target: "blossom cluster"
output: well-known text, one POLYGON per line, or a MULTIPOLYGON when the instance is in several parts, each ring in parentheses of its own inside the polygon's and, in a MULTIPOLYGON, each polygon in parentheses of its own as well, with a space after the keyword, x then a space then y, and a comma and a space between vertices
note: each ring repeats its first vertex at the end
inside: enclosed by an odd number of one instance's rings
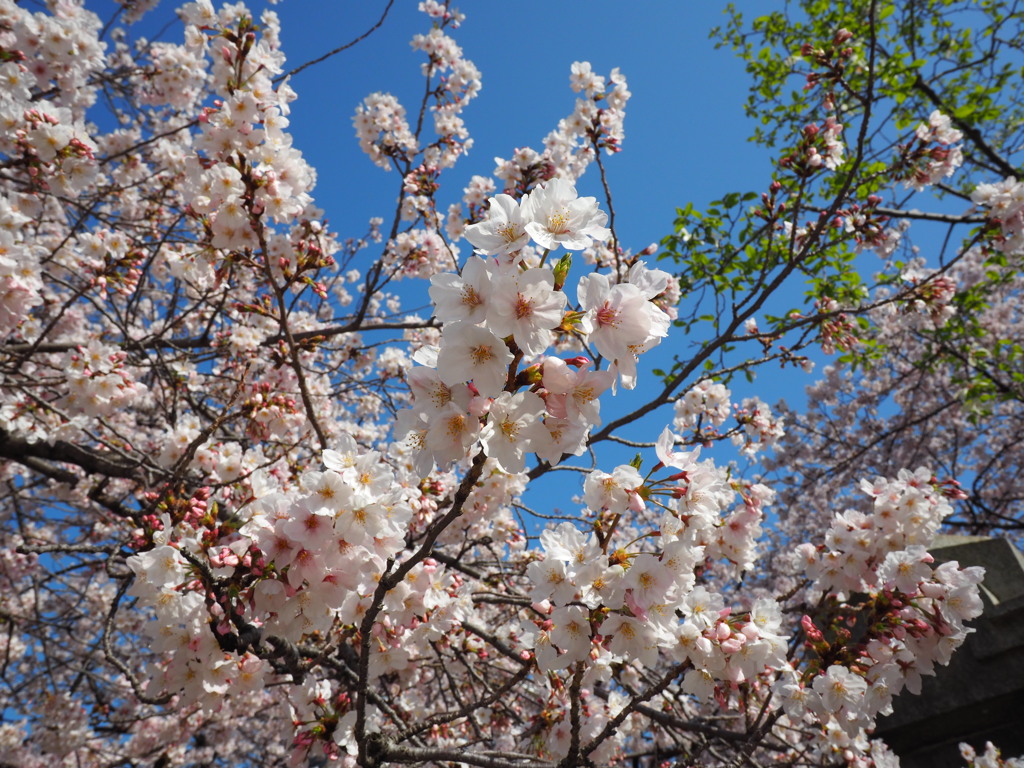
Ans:
POLYGON ((405 171, 417 155, 422 153, 422 166, 436 170, 449 168, 473 146, 461 115, 466 106, 479 92, 481 84, 479 71, 471 61, 465 58, 461 48, 444 30, 457 27, 462 17, 458 12, 432 2, 420 4, 420 10, 441 23, 426 34, 416 34, 411 42, 412 48, 427 54, 428 60, 422 67, 427 80, 437 77, 440 82, 430 109, 437 138, 423 148, 410 127, 404 107, 393 94, 377 92, 367 97, 357 109, 353 121, 360 146, 375 164, 387 170, 397 167, 405 171))
MULTIPOLYGON (((398 462, 393 469, 382 454, 362 449, 350 438, 341 438, 336 449, 323 452, 324 470, 310 470, 300 475, 298 492, 286 492, 270 476, 258 471, 249 481, 253 498, 230 526, 218 521, 207 489, 183 502, 178 523, 166 512, 140 532, 143 549, 127 561, 136 578, 129 592, 155 613, 143 630, 155 655, 148 670, 151 695, 174 691, 182 702, 216 709, 223 700, 259 691, 281 675, 281 667, 271 662, 277 652, 348 626, 344 642, 359 645, 355 631, 376 599, 377 586, 406 547, 406 534, 424 527, 438 504, 430 501, 453 491, 451 476, 440 475, 427 490, 398 462)), ((398 672, 412 672, 416 658, 431 655, 431 646, 473 613, 469 582, 430 557, 421 560, 385 595, 370 647, 369 681, 398 672)), ((335 757, 354 747, 351 739, 355 713, 350 699, 322 680, 294 696, 297 756, 316 743, 335 757), (317 724, 317 737, 301 724, 317 724), (323 732, 322 723, 329 721, 332 729, 323 732)), ((446 539, 503 537, 515 549, 518 530, 508 517, 508 504, 522 489, 521 483, 489 461, 466 503, 466 521, 444 533, 446 539)))
POLYGON ((620 380, 625 388, 635 387, 637 356, 657 344, 667 333, 669 318, 652 300, 666 291, 671 276, 636 261, 624 282, 616 283, 598 272, 580 278, 576 294, 579 309, 568 309, 569 299, 562 290, 572 261, 564 255, 553 267, 544 262, 552 249, 580 250, 593 240, 607 238, 606 217, 593 197, 579 197, 573 185, 562 179, 552 179, 518 200, 505 194, 490 198, 487 219, 467 227, 464 234, 480 255, 468 258, 460 273, 443 273, 432 276, 430 294, 442 330, 439 346, 419 350, 417 360, 425 365, 408 373, 415 406, 399 415, 397 434, 418 450, 417 469, 426 475, 434 463, 445 465, 465 455, 478 441, 506 472, 522 472, 528 451, 555 465, 563 454, 581 454, 589 428, 600 423, 598 396, 620 380), (611 364, 607 371, 590 370, 591 361, 581 356, 566 359, 543 355, 556 339, 555 333, 579 336, 611 364), (530 242, 546 251, 543 259, 528 262, 524 251, 530 242))
POLYGON ((253 482, 254 499, 236 533, 210 531, 209 507, 200 497, 192 500, 191 513, 175 527, 167 516, 153 537, 155 546, 128 559, 137 578, 131 592, 156 609, 160 620, 150 626, 156 649, 167 652, 153 687, 174 690, 184 687, 189 700, 207 694, 222 694, 241 683, 259 685, 267 669, 265 662, 248 653, 226 665, 223 638, 241 632, 241 651, 250 643, 258 646, 258 634, 275 636, 295 642, 310 632, 326 631, 336 619, 356 623, 360 605, 384 570, 384 563, 404 546, 403 531, 413 515, 410 498, 419 494, 395 482, 394 475, 376 452, 360 452, 352 440, 341 440, 340 450, 324 452, 325 471, 307 471, 300 479, 301 494, 287 497, 264 480, 253 482), (219 591, 245 572, 257 577, 240 592, 219 591), (193 564, 201 552, 210 569, 207 582, 198 577, 193 564), (212 614, 216 625, 213 634, 205 629, 212 614))
POLYGON ((863 728, 870 728, 876 716, 892 712, 892 698, 905 688, 919 694, 922 676, 934 674, 935 664, 944 665, 971 631, 964 622, 979 616, 983 607, 978 589, 984 572, 980 567, 961 568, 955 560, 933 566, 934 560, 928 551, 944 517, 953 512, 949 500, 963 495, 955 486, 939 484, 928 469, 901 471, 896 479, 879 478, 861 483, 862 490, 873 501, 870 513, 848 510, 835 516, 822 545, 800 544, 794 552, 814 580, 811 594, 823 594, 836 606, 832 624, 803 617, 806 652, 818 659, 822 672, 808 684, 807 673, 786 678, 777 685, 786 713, 795 720, 813 719, 827 725, 831 720, 851 738, 863 728))
POLYGON ((25 183, 0 199, 0 334, 6 336, 30 318, 32 308, 42 305, 48 292, 41 277, 42 262, 49 253, 32 227, 33 220, 47 210, 37 193, 51 190, 74 200, 97 178, 96 146, 84 122, 85 110, 95 101, 97 89, 87 73, 103 67, 104 47, 96 37, 102 23, 95 14, 71 3, 61 7, 61 13, 26 12, 11 1, 0 4, 0 49, 12 52, 0 61, 0 77, 5 85, 0 92, 0 150, 5 156, 5 166, 24 170, 25 183), (36 94, 54 91, 53 98, 40 101, 36 94))
POLYGON ((956 294, 957 283, 955 278, 948 275, 922 269, 911 264, 901 274, 902 279, 917 289, 909 292, 904 311, 927 317, 929 325, 933 328, 941 328, 956 312, 956 307, 953 302, 956 294))
POLYGON ((526 570, 533 587, 530 595, 546 618, 525 627, 541 669, 560 669, 598 653, 600 663, 634 661, 653 667, 660 652, 689 668, 682 687, 689 693, 710 698, 718 681, 754 680, 765 668, 782 662, 786 641, 781 632, 781 614, 774 600, 760 600, 747 612, 733 613, 719 593, 697 584, 697 574, 711 562, 728 559, 739 571, 752 568, 764 508, 771 503, 772 492, 764 486, 736 486, 709 460, 698 462, 699 451, 681 452, 674 449, 675 436, 667 429, 657 443, 658 465, 673 473, 662 481, 643 477, 633 465, 622 465, 609 474, 593 470, 585 480, 583 500, 594 520, 592 533, 585 535, 567 522, 541 535, 543 556, 526 570), (656 513, 658 550, 610 544, 620 535, 619 527, 636 530, 627 520, 644 517, 645 511, 656 513), (738 489, 744 505, 728 511, 738 489))
POLYGON ((792 169, 800 176, 809 177, 824 168, 834 172, 841 165, 845 152, 845 148, 840 137, 844 127, 834 116, 830 116, 820 125, 811 122, 802 129, 798 145, 787 155, 780 160, 780 164, 783 168, 792 169))
POLYGON ((625 107, 631 95, 625 76, 615 67, 607 78, 594 73, 589 62, 574 62, 571 68, 570 83, 573 90, 581 95, 576 101, 574 112, 560 121, 557 128, 544 138, 544 148, 541 152, 528 147, 519 147, 510 158, 496 157, 494 175, 505 183, 504 192, 508 194, 523 193, 537 183, 558 176, 571 182, 579 179, 601 150, 611 154, 621 150, 624 134, 625 107))
MULTIPOLYGON (((722 437, 721 429, 731 415, 737 424, 725 432, 742 455, 753 456, 763 450, 774 446, 785 433, 783 417, 773 414, 771 408, 759 398, 746 398, 739 404, 731 403, 731 391, 720 382, 704 379, 685 392, 676 400, 674 426, 681 433, 691 432, 695 441, 705 442, 722 437)), ((756 323, 750 327, 756 334, 756 323)))
POLYGON ((920 124, 915 130, 917 148, 911 175, 905 180, 904 185, 919 191, 953 174, 963 163, 963 152, 958 144, 963 138, 962 132, 953 128, 951 118, 936 109, 931 114, 927 123, 920 124))
POLYGON ((990 742, 986 742, 984 753, 979 755, 975 749, 966 743, 960 743, 960 750, 961 754, 969 768, 1020 768, 1024 763, 1024 758, 1003 758, 999 750, 990 742))
POLYGON ((996 243, 996 248, 1008 254, 1018 254, 1024 251, 1024 183, 1010 177, 1000 182, 979 184, 971 195, 972 202, 987 209, 991 220, 999 226, 1000 236, 996 243))
POLYGON ((842 162, 844 154, 844 146, 839 137, 844 127, 831 115, 822 126, 811 126, 804 132, 809 132, 814 136, 819 136, 822 146, 820 151, 817 147, 808 147, 806 161, 809 166, 816 167, 822 165, 830 170, 836 170, 842 162), (813 131, 808 130, 813 127, 813 131))
POLYGON ((694 427, 704 421, 715 427, 721 427, 730 416, 730 391, 723 384, 706 379, 686 391, 675 403, 675 426, 679 431, 694 427))
POLYGON ((147 393, 145 385, 133 380, 131 373, 123 364, 127 356, 125 352, 112 350, 95 341, 69 355, 67 364, 69 389, 61 404, 71 414, 83 413, 91 417, 107 415, 129 403, 145 401, 147 393))
POLYGON ((358 107, 353 120, 360 146, 373 162, 386 170, 392 170, 391 158, 399 158, 407 161, 411 160, 418 147, 418 143, 409 126, 404 108, 393 95, 379 92, 367 97, 362 105, 358 107))

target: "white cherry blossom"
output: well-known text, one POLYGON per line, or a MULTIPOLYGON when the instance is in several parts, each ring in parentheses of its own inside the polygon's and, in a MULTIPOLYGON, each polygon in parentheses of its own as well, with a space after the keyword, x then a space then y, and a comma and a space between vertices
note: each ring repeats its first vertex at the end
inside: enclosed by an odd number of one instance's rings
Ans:
POLYGON ((599 210, 596 199, 592 197, 579 198, 574 186, 564 179, 556 178, 533 190, 522 204, 526 230, 533 241, 544 248, 553 249, 560 245, 568 250, 578 250, 588 247, 593 240, 602 241, 610 237, 610 230, 606 228, 607 214, 599 210))

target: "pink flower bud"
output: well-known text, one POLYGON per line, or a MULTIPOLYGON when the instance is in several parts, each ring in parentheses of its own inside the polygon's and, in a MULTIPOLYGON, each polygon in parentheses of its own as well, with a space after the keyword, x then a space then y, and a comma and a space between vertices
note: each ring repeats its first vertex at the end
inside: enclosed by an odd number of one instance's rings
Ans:
POLYGON ((821 632, 815 625, 812 620, 808 615, 804 615, 801 619, 801 625, 809 641, 814 642, 819 642, 824 640, 823 634, 821 632))
POLYGON ((531 603, 531 607, 539 613, 546 615, 551 613, 553 609, 552 605, 548 599, 538 602, 531 603))
POLYGON ((722 650, 728 653, 738 653, 742 648, 744 644, 743 635, 736 635, 738 636, 733 636, 721 643, 722 650))

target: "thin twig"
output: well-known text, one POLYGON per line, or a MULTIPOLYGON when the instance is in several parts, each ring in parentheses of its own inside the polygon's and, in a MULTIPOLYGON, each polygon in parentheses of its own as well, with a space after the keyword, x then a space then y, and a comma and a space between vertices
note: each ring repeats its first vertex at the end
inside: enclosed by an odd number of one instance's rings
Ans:
POLYGON ((355 45, 365 39, 382 25, 386 18, 395 0, 389 0, 381 16, 378 20, 371 28, 361 35, 353 40, 315 59, 307 62, 285 73, 274 78, 272 82, 275 86, 292 76, 297 74, 307 68, 323 61, 355 45))

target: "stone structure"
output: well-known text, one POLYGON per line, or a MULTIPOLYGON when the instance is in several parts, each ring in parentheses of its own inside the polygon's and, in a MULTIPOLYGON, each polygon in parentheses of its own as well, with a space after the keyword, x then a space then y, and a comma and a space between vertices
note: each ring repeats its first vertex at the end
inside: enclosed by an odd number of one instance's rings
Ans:
POLYGON ((940 536, 931 552, 938 562, 957 560, 961 566, 978 565, 987 569, 981 592, 986 605, 982 616, 970 623, 976 630, 954 655, 949 667, 936 667, 936 676, 925 678, 920 697, 905 692, 894 700, 894 714, 880 720, 876 732, 900 757, 903 768, 964 768, 958 749, 959 742, 968 742, 981 752, 986 741, 994 742, 1005 758, 1024 754, 1024 554, 1004 539, 963 536, 940 536))

